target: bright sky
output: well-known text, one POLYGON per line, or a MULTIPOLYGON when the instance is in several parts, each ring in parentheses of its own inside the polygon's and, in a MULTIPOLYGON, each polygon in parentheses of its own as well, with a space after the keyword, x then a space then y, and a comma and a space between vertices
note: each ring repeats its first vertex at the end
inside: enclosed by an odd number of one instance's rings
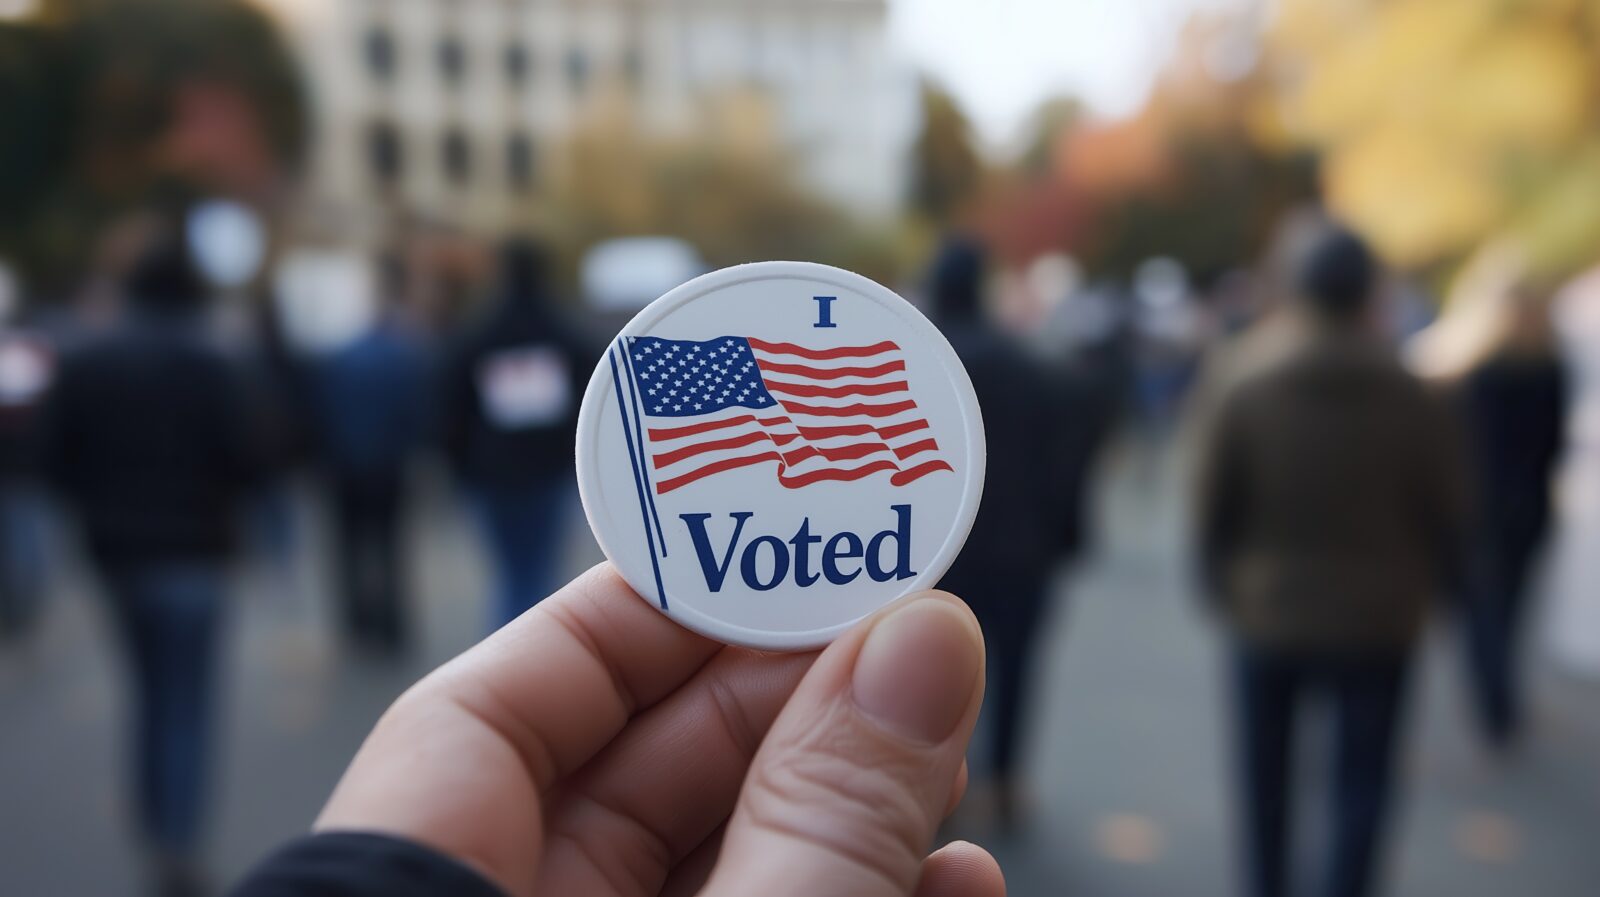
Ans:
POLYGON ((1097 115, 1118 116, 1137 110, 1190 13, 1197 10, 1235 7, 1254 0, 891 0, 890 29, 897 50, 956 95, 984 139, 997 146, 1014 138, 1040 100, 1066 93, 1084 99, 1097 115))

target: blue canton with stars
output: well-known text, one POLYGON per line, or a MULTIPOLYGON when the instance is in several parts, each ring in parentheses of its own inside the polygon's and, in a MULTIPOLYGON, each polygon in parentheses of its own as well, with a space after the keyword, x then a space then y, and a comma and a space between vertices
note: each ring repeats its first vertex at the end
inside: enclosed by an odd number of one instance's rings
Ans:
POLYGON ((759 409, 776 407, 777 403, 767 390, 748 342, 742 337, 725 336, 703 341, 665 339, 652 337, 629 337, 627 341, 628 361, 641 404, 647 415, 672 418, 695 417, 738 406, 759 409))

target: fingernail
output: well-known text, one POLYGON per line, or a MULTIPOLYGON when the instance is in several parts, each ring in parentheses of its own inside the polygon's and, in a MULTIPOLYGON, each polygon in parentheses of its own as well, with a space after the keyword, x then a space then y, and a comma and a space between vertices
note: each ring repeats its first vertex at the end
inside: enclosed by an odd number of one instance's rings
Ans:
POLYGON ((852 678, 852 694, 858 707, 878 724, 906 738, 937 744, 949 737, 964 714, 976 685, 982 660, 981 646, 974 630, 960 610, 942 600, 913 600, 878 622, 868 636, 857 659, 852 678))

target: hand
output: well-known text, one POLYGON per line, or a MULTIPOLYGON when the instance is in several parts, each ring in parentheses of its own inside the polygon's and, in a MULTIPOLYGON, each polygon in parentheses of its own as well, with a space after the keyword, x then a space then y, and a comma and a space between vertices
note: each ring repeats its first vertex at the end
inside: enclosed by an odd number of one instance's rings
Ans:
POLYGON ((983 694, 983 642, 976 620, 958 598, 935 592, 914 596, 862 623, 819 654, 775 655, 722 646, 678 626, 636 596, 609 565, 601 565, 413 687, 385 714, 354 760, 317 823, 318 830, 382 831, 430 846, 478 870, 512 895, 861 895, 865 897, 1004 897, 1004 883, 995 860, 978 847, 960 842, 926 856, 939 821, 958 801, 965 784, 964 754, 983 694))

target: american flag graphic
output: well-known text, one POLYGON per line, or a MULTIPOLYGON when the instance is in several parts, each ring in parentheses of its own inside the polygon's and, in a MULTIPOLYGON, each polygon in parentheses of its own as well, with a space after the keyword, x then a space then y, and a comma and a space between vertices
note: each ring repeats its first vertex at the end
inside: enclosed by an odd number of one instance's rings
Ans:
POLYGON ((905 485, 937 471, 952 471, 910 393, 903 356, 896 342, 818 349, 748 337, 727 336, 701 341, 628 336, 618 346, 634 418, 633 435, 655 494, 665 494, 721 472, 772 463, 779 484, 793 489, 824 481, 854 481, 884 472, 894 486, 905 485))

